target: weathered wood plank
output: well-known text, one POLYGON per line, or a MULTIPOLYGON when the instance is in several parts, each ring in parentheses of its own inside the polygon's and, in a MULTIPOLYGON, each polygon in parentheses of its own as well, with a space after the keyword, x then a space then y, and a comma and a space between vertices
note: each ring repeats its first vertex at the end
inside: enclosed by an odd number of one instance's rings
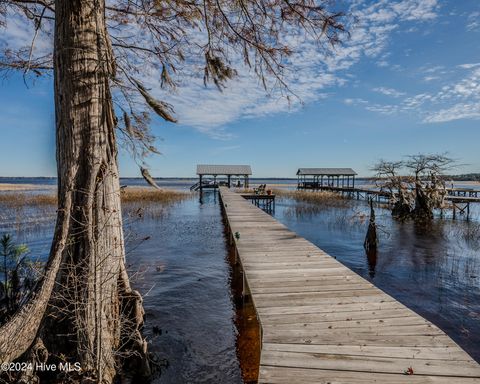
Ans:
POLYGON ((276 314, 269 314, 263 313, 262 318, 266 320, 266 323, 274 324, 278 325, 283 324, 290 324, 294 323, 298 324, 326 322, 334 322, 349 321, 389 319, 389 318, 408 317, 413 313, 396 303, 388 303, 396 305, 396 307, 392 305, 391 308, 382 308, 374 310, 361 310, 337 311, 314 313, 310 313, 276 314))
POLYGON ((265 331, 271 328, 277 330, 301 330, 305 329, 324 330, 328 329, 333 330, 354 328, 375 327, 379 328, 396 326, 401 325, 403 326, 408 325, 420 325, 424 324, 431 325, 427 320, 415 315, 408 316, 404 316, 379 319, 378 317, 368 319, 356 320, 352 320, 318 321, 298 322, 294 323, 280 324, 276 323, 271 320, 262 326, 265 331))
POLYGON ((479 384, 478 378, 470 378, 446 376, 436 376, 392 374, 352 371, 329 370, 315 369, 306 369, 261 365, 259 375, 258 384, 364 384, 479 384))
POLYGON ((402 374, 411 366, 415 375, 451 376, 455 371, 455 376, 468 377, 478 377, 480 374, 480 367, 473 361, 440 360, 430 359, 371 356, 335 354, 313 352, 295 352, 263 350, 261 357, 261 365, 301 368, 320 369, 331 369, 349 371, 383 373, 402 374))
POLYGON ((350 355, 371 356, 399 358, 413 358, 443 360, 472 361, 467 355, 457 348, 445 346, 433 347, 406 347, 384 346, 334 345, 314 345, 292 344, 287 344, 265 343, 262 349, 265 351, 282 351, 299 352, 322 353, 350 355))

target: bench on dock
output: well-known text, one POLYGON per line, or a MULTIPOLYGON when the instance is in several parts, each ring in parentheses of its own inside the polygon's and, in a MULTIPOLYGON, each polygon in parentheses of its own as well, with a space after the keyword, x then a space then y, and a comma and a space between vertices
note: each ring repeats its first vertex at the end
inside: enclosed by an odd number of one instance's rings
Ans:
POLYGON ((361 277, 310 242, 291 231, 268 214, 248 202, 239 194, 221 186, 220 191, 222 209, 227 223, 230 241, 234 248, 236 261, 243 270, 244 292, 249 295, 255 307, 261 330, 261 352, 258 382, 263 384, 372 383, 414 383, 469 384, 480 383, 480 366, 448 336, 443 331, 361 277))

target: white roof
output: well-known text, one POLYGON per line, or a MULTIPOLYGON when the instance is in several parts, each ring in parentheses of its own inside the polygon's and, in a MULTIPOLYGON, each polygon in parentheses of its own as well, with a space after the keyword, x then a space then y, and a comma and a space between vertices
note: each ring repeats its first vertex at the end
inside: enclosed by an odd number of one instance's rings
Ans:
POLYGON ((352 175, 352 176, 357 174, 353 169, 349 168, 299 168, 297 172, 297 175, 352 175))
POLYGON ((197 166, 197 175, 252 175, 251 167, 248 165, 206 165, 202 164, 197 166))

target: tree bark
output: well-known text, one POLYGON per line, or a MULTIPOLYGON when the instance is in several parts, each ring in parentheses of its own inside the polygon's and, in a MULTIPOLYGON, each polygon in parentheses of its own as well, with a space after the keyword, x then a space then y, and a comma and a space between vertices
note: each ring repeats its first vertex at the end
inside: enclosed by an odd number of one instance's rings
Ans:
POLYGON ((411 214, 411 206, 409 202, 408 196, 409 193, 401 184, 398 188, 398 192, 397 197, 392 209, 392 216, 403 219, 409 217, 411 214))
POLYGON ((14 359, 40 338, 51 357, 64 355, 68 361, 81 363, 82 377, 100 383, 111 383, 128 355, 133 353, 136 368, 129 363, 131 369, 141 368, 147 375, 146 344, 139 331, 142 325, 143 313, 140 295, 131 289, 126 270, 121 211, 114 114, 109 80, 115 75, 115 64, 105 23, 105 4, 103 0, 56 0, 55 5, 56 18, 55 31, 54 84, 55 90, 58 185, 58 213, 55 234, 45 276, 34 298, 18 316, 16 322, 8 325, 9 337, 19 337, 23 342, 15 347, 15 351, 3 344, 5 340, 0 338, 0 356, 4 362, 14 359), (19 331, 22 337, 12 334, 19 331), (27 334, 22 326, 28 329, 27 334))
POLYGON ((415 207, 413 211, 414 218, 425 219, 429 219, 433 218, 433 202, 431 196, 427 192, 418 179, 417 178, 415 186, 415 207))

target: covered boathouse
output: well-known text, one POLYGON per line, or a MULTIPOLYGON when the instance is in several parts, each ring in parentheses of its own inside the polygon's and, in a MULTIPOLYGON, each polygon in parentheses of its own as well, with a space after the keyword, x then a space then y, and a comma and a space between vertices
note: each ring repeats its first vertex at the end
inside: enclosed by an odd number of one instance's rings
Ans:
POLYGON ((336 189, 334 188, 343 189, 353 189, 355 186, 355 177, 357 174, 353 169, 349 168, 299 168, 297 172, 297 189, 336 189))
POLYGON ((244 177, 244 182, 243 186, 248 189, 249 185, 249 177, 252 173, 250 165, 212 165, 198 164, 197 167, 197 172, 196 172, 199 177, 199 181, 196 185, 196 189, 202 190, 204 188, 218 188, 217 177, 226 177, 226 186, 231 187, 231 180, 232 176, 237 177, 244 177), (204 177, 209 177, 213 177, 213 182, 205 180, 204 177))

